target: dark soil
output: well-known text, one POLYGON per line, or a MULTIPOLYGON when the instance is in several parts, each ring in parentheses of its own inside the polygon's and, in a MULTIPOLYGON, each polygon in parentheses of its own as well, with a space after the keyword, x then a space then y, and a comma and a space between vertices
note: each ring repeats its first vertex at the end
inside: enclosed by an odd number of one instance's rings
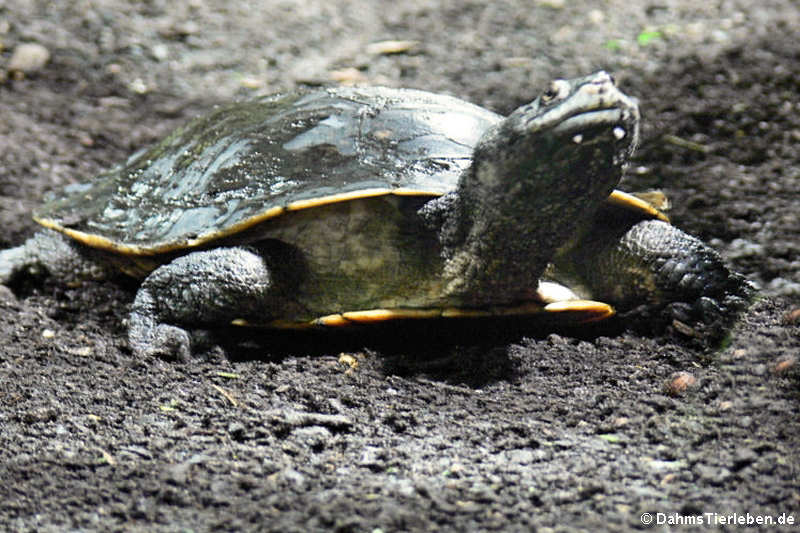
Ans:
POLYGON ((784 524, 753 529, 796 530, 800 515, 800 209, 800 51, 799 14, 793 1, 725 2, 721 9, 683 1, 649 4, 540 1, 471 2, 176 2, 0 0, 0 71, 5 71, 17 44, 35 42, 50 50, 50 61, 25 75, 7 72, 0 93, 0 248, 17 245, 36 230, 28 214, 45 192, 96 174, 216 103, 305 84, 331 84, 348 80, 449 92, 504 113, 533 97, 548 79, 605 68, 615 74, 623 90, 640 98, 644 115, 644 141, 623 188, 661 188, 672 198, 674 223, 710 243, 762 290, 722 344, 711 349, 678 331, 535 334, 505 330, 503 323, 482 326, 480 339, 433 326, 366 336, 297 338, 260 335, 185 364, 134 359, 126 345, 126 317, 136 286, 112 282, 65 286, 41 279, 0 293, 0 529, 10 531, 501 531, 625 530, 643 528, 642 513, 651 512, 658 532, 742 528, 725 520, 782 520, 784 524), (399 54, 373 53, 367 45, 389 39, 414 40, 419 44, 399 54), (699 520, 705 524, 676 527, 674 520, 699 520))

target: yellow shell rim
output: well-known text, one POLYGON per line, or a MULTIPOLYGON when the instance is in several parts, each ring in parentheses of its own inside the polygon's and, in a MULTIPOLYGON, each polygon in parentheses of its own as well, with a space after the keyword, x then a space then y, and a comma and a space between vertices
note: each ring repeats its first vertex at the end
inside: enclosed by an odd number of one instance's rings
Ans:
MULTIPOLYGON (((195 248, 226 237, 237 234, 270 219, 291 212, 359 199, 390 195, 436 197, 443 195, 439 192, 404 188, 391 189, 387 188, 373 188, 295 201, 283 206, 275 206, 245 220, 219 231, 212 231, 184 241, 152 247, 124 244, 102 236, 68 228, 51 219, 34 217, 35 221, 44 227, 58 231, 81 243, 90 247, 126 255, 139 256, 153 256, 185 249, 195 248)), ((668 217, 650 203, 631 194, 615 190, 609 196, 607 202, 613 205, 668 222, 668 217)))

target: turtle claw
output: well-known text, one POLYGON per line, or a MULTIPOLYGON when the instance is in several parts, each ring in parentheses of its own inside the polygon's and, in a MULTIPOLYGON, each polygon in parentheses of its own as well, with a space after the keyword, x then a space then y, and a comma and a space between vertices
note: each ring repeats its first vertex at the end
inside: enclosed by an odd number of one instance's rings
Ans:
POLYGON ((756 292, 755 286, 739 274, 731 273, 725 270, 725 276, 718 276, 711 278, 712 282, 707 283, 703 290, 702 295, 690 303, 674 302, 667 305, 667 309, 672 318, 685 323, 696 324, 700 329, 724 330, 752 300, 756 292))
POLYGON ((165 324, 160 324, 145 335, 146 339, 142 339, 140 335, 135 341, 132 329, 130 334, 132 347, 137 356, 153 356, 169 360, 184 362, 188 361, 191 355, 191 340, 188 332, 178 327, 165 324))
POLYGON ((187 331, 179 327, 163 323, 158 323, 154 317, 155 303, 149 292, 141 291, 134 302, 130 317, 129 332, 129 345, 136 356, 154 356, 170 360, 187 361, 191 354, 191 338, 187 331))
POLYGON ((136 356, 154 356, 170 360, 187 361, 191 354, 191 339, 187 331, 179 327, 159 322, 156 318, 157 305, 149 290, 144 289, 139 291, 132 307, 129 323, 129 345, 136 356))
POLYGON ((166 359, 173 359, 182 362, 187 361, 191 355, 191 340, 189 334, 184 330, 178 327, 162 324, 155 329, 152 335, 151 343, 147 348, 150 353, 166 359))

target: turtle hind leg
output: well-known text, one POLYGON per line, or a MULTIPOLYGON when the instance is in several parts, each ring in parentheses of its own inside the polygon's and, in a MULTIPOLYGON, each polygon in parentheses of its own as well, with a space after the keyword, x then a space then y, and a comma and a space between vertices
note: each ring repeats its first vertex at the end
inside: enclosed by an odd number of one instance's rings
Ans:
POLYGON ((12 248, 0 251, 0 284, 9 285, 24 277, 36 277, 47 275, 66 280, 104 279, 108 277, 112 269, 96 255, 99 253, 53 230, 46 229, 38 232, 22 245, 12 248))
POLYGON ((234 319, 261 312, 267 313, 273 298, 273 278, 263 256, 243 248, 216 248, 211 250, 192 252, 157 268, 145 279, 138 291, 132 306, 129 322, 129 343, 136 356, 158 356, 172 359, 185 360, 190 357, 192 348, 191 337, 187 328, 195 329, 210 325, 227 325, 234 319))

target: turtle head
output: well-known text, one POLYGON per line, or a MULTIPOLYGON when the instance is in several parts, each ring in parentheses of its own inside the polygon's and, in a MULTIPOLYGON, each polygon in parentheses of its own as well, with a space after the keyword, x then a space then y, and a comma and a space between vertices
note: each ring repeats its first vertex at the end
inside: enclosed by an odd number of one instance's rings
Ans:
POLYGON ((442 235, 448 260, 446 275, 450 280, 448 292, 469 303, 532 299, 539 278, 558 247, 590 217, 615 187, 638 140, 639 111, 635 101, 618 90, 611 76, 603 71, 573 80, 555 80, 534 101, 519 108, 484 134, 475 149, 472 166, 461 175, 452 216, 442 235))
POLYGON ((471 184, 464 181, 464 191, 485 189, 501 196, 507 191, 515 196, 535 191, 536 197, 518 198, 522 202, 549 210, 563 209, 573 204, 585 204, 593 199, 595 205, 611 192, 621 177, 622 169, 638 142, 639 111, 635 101, 618 90, 612 77, 603 71, 575 80, 553 80, 538 98, 514 111, 508 118, 484 134, 475 150, 471 184))
MULTIPOLYGON (((586 171, 584 157, 590 161, 610 163, 612 167, 621 167, 631 155, 638 142, 639 114, 637 103, 618 89, 610 75, 601 71, 589 76, 573 80, 556 79, 532 102, 515 110, 498 128, 498 136, 488 135, 481 140, 480 149, 488 149, 488 153, 499 155, 508 162, 545 168, 549 162, 578 171, 584 168, 584 173, 577 172, 570 175, 591 179, 591 173, 586 171)), ((565 178, 561 182, 586 183, 580 178, 565 178)))

